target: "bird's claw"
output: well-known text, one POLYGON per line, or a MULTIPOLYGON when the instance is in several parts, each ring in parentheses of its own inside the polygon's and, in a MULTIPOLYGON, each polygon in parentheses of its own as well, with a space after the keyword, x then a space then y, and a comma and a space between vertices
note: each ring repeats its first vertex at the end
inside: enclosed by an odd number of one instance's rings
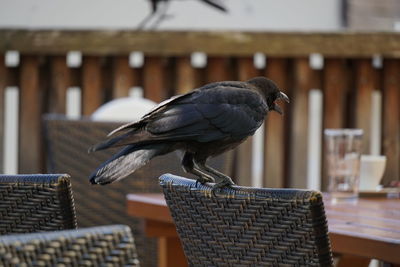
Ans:
POLYGON ((214 197, 216 197, 216 191, 220 190, 227 187, 232 187, 230 186, 234 185, 233 181, 229 179, 225 179, 221 181, 220 182, 215 184, 213 187, 211 191, 214 197))
POLYGON ((202 185, 208 182, 211 182, 212 183, 216 181, 214 179, 202 176, 200 176, 196 181, 195 185, 197 188, 198 184, 198 183, 202 184, 202 185))

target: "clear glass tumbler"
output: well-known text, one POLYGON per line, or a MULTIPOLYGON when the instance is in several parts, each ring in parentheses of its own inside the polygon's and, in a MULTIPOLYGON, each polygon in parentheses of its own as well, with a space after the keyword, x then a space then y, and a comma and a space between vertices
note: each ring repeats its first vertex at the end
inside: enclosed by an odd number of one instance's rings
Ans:
POLYGON ((359 185, 360 163, 360 158, 362 150, 362 143, 363 129, 325 129, 324 133, 325 141, 325 158, 328 180, 329 184, 328 189, 333 200, 348 199, 353 199, 357 198, 359 185))

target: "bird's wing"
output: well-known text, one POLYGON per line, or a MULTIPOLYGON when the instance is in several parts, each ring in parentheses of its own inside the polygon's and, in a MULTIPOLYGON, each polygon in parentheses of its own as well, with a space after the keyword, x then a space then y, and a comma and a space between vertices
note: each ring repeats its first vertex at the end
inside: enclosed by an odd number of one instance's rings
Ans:
POLYGON ((119 127, 110 132, 107 136, 110 137, 113 135, 122 131, 129 130, 142 127, 148 120, 158 114, 172 106, 181 102, 188 98, 192 98, 192 96, 198 97, 198 93, 199 91, 203 92, 212 89, 225 87, 230 88, 245 88, 246 84, 242 82, 234 81, 225 81, 221 82, 210 83, 200 88, 187 93, 182 95, 177 95, 163 101, 156 106, 149 112, 142 117, 139 121, 130 122, 119 127))
POLYGON ((134 128, 138 128, 142 126, 146 123, 144 122, 150 117, 161 110, 165 108, 170 104, 182 98, 187 97, 194 92, 190 92, 184 95, 177 95, 163 101, 156 106, 149 112, 146 114, 138 121, 131 122, 123 125, 115 129, 108 134, 108 137, 112 137, 111 136, 122 131, 134 128))
POLYGON ((266 114, 268 107, 263 98, 258 92, 249 89, 245 89, 242 84, 235 82, 214 83, 214 86, 206 86, 195 90, 188 94, 176 97, 158 105, 155 109, 143 117, 140 121, 122 126, 114 132, 124 131, 123 133, 107 140, 92 147, 89 151, 95 151, 111 147, 120 146, 131 144, 142 144, 157 141, 186 141, 209 142, 231 138, 239 140, 253 134, 262 123, 266 114))
POLYGON ((205 90, 196 90, 193 94, 188 97, 179 99, 168 104, 164 109, 154 113, 148 117, 148 122, 145 129, 154 136, 154 139, 171 140, 191 140, 201 142, 207 142, 224 139, 228 137, 240 139, 252 135, 261 124, 268 108, 265 102, 259 93, 255 91, 225 84, 213 87, 209 87, 205 90))

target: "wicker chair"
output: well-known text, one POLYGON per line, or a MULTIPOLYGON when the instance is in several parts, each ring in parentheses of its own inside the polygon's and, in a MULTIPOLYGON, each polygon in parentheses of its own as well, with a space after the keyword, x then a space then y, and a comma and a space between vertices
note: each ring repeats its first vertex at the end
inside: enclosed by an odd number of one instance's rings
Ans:
POLYGON ((321 193, 313 191, 290 189, 270 189, 252 188, 236 186, 215 191, 208 185, 198 185, 192 180, 166 174, 159 179, 168 205, 176 224, 177 230, 190 266, 332 266, 332 257, 329 239, 327 233, 327 224, 321 193))
MULTIPOLYGON (((60 115, 49 115, 44 118, 46 139, 47 143, 48 172, 62 172, 69 173, 73 178, 75 204, 80 227, 87 227, 110 224, 123 224, 131 226, 138 250, 139 258, 142 266, 155 266, 157 262, 157 247, 155 239, 146 238, 143 232, 143 227, 140 220, 126 214, 125 198, 128 193, 162 192, 157 179, 162 173, 171 172, 179 175, 183 174, 178 154, 174 153, 155 158, 148 164, 125 179, 106 186, 93 186, 88 181, 89 174, 99 165, 119 150, 113 149, 101 151, 91 154, 87 153, 88 148, 94 144, 104 139, 109 132, 119 126, 122 123, 92 121, 88 119, 70 120, 60 115)), ((213 166, 230 174, 232 157, 223 156, 213 161, 213 166)))
POLYGON ((27 233, 43 231, 51 231, 67 229, 74 229, 77 225, 74 206, 74 202, 72 197, 71 184, 68 175, 62 174, 37 174, 33 175, 0 175, 0 235, 12 233, 27 233))
POLYGON ((25 234, 21 234, 0 236, 0 266, 72 266, 139 266, 136 250, 133 241, 132 235, 129 227, 122 225, 112 225, 101 227, 85 228, 77 230, 70 230, 25 234))

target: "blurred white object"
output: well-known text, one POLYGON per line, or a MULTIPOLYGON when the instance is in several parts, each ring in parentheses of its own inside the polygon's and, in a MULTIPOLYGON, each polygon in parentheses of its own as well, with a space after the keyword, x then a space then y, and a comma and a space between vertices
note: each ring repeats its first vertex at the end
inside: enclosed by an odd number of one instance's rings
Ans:
POLYGON ((91 116, 92 120, 99 121, 115 121, 126 122, 139 120, 142 116, 149 112, 152 108, 156 106, 155 102, 145 98, 133 97, 126 97, 124 98, 119 98, 106 103, 97 109, 91 116))
POLYGON ((371 110, 370 133, 370 154, 373 155, 380 155, 381 148, 382 122, 382 94, 379 90, 374 90, 371 95, 371 110))
POLYGON ((8 67, 17 67, 19 65, 20 59, 20 55, 18 51, 10 50, 5 52, 4 64, 8 67))
POLYGON ((386 164, 386 156, 380 155, 361 155, 360 180, 360 191, 372 191, 376 190, 379 184, 384 172, 386 164))
POLYGON ((67 118, 72 119, 78 119, 81 115, 81 104, 82 92, 80 88, 78 87, 70 87, 67 89, 66 96, 66 114, 67 118))
POLYGON ((3 155, 5 155, 3 158, 3 174, 18 174, 18 152, 19 120, 19 113, 20 107, 19 96, 20 92, 17 87, 6 87, 4 94, 4 127, 3 150, 3 155))
POLYGON ((67 67, 68 66, 72 68, 79 68, 82 64, 82 53, 79 51, 69 51, 66 56, 67 67))
POLYGON ((321 153, 322 141, 320 137, 322 129, 323 100, 323 95, 321 90, 317 89, 311 89, 309 93, 309 98, 308 135, 307 174, 307 188, 314 190, 321 190, 321 153))
POLYGON ((191 55, 191 65, 195 68, 204 68, 207 64, 207 55, 203 52, 193 52, 191 55))

